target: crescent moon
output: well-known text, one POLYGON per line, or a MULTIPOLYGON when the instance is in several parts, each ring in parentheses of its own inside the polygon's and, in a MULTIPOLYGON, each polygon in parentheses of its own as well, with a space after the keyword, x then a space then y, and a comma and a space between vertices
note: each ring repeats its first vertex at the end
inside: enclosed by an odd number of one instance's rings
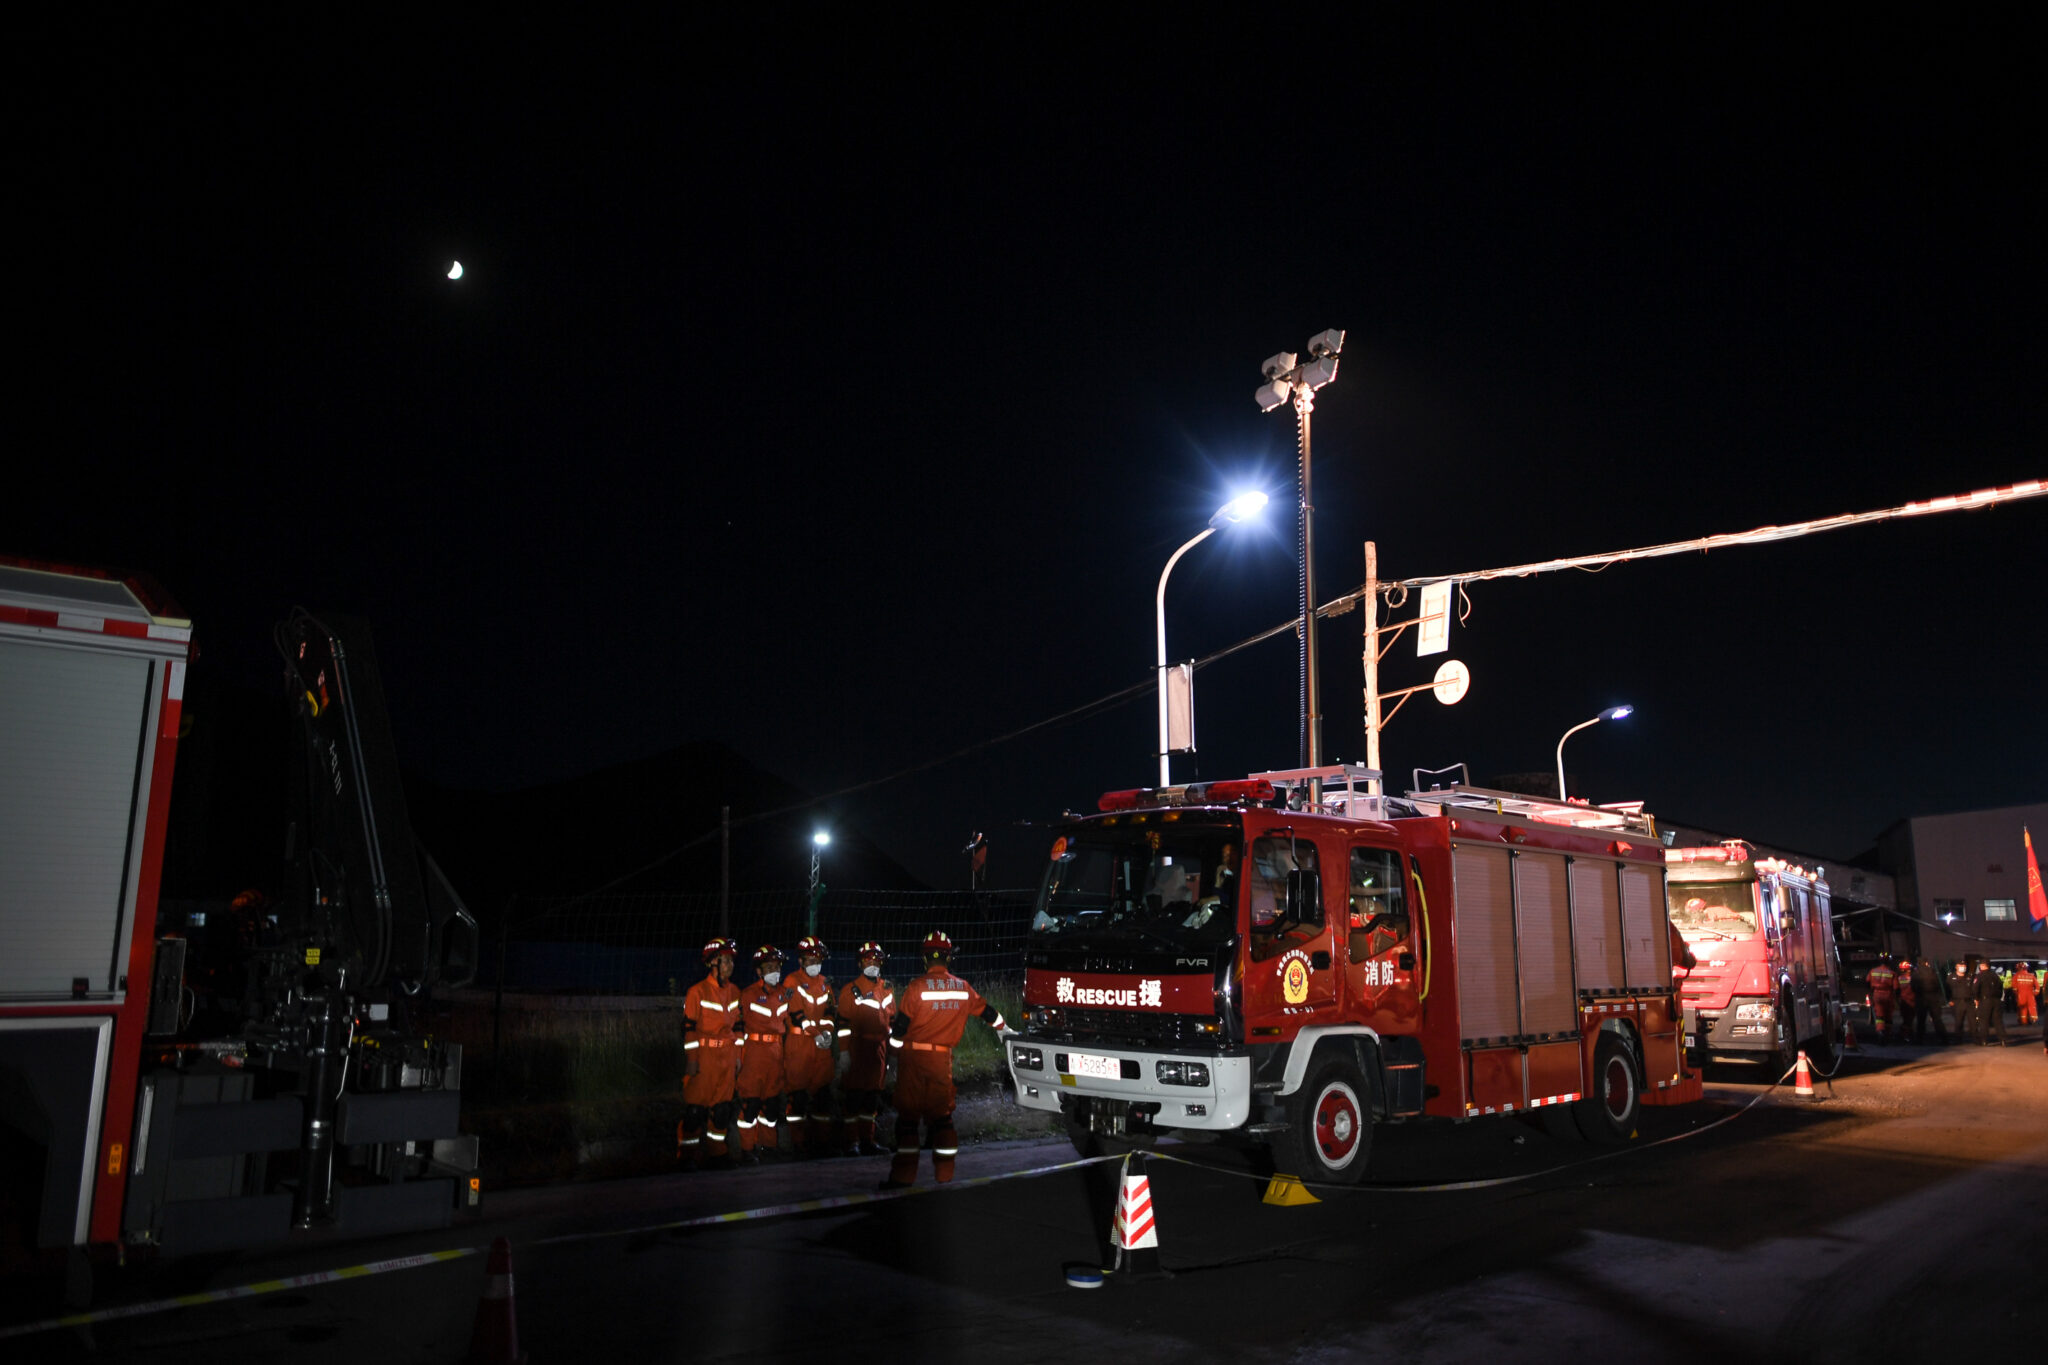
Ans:
POLYGON ((446 277, 451 280, 458 280, 463 277, 464 269, 460 261, 456 260, 451 265, 446 273, 446 277))

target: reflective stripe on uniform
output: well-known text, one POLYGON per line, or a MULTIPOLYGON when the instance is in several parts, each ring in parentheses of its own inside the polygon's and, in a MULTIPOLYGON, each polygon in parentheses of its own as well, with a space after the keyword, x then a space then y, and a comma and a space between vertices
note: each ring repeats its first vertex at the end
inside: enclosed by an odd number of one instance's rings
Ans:
POLYGON ((938 991, 929 990, 922 992, 922 998, 927 1001, 936 1000, 965 1000, 969 998, 969 992, 965 991, 942 990, 938 991))
POLYGON ((868 996, 857 997, 855 1002, 857 1006, 864 1006, 879 1010, 883 1007, 883 1003, 874 997, 868 996))
POLYGON ((911 1042, 907 1045, 912 1049, 918 1051, 930 1051, 944 1053, 948 1053, 952 1050, 950 1046, 918 1042, 911 1042))
POLYGON ((958 1148, 935 1148, 934 1151, 935 1156, 942 1157, 953 1157, 957 1155, 958 1148))
POLYGON ((753 1003, 748 1007, 751 1011, 756 1012, 768 1017, 773 1017, 776 1012, 758 1003, 753 1003))

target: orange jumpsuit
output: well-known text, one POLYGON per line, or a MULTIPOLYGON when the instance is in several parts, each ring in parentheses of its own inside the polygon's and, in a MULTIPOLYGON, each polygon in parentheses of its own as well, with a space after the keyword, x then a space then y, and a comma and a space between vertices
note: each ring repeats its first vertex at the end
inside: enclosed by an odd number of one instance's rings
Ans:
POLYGON ((831 1045, 836 1033, 832 982, 825 976, 810 977, 800 971, 789 979, 792 1036, 787 1042, 785 1055, 791 1135, 797 1151, 828 1151, 832 1145, 833 1104, 831 1088, 835 1073, 835 1053, 831 1045), (822 1037, 828 1044, 822 1048, 817 1044, 822 1037))
POLYGON ((1897 973, 1888 965, 1880 963, 1868 970, 1867 978, 1875 1030, 1879 1042, 1884 1042, 1890 1023, 1895 1019, 1897 996, 1897 973))
POLYGON ((849 1056, 850 1065, 842 1084, 847 1119, 852 1132, 842 1135, 841 1146, 851 1148, 857 1143, 873 1144, 882 1088, 886 1081, 887 1042, 897 1003, 893 985, 885 978, 870 979, 863 975, 854 977, 841 990, 838 1002, 838 1038, 841 1049, 849 1056))
POLYGON ((952 1180, 958 1143, 952 1117, 956 1101, 951 1054, 963 1035, 969 1019, 977 1016, 1001 1030, 1003 1017, 965 980, 953 974, 950 964, 938 961, 906 986, 898 1006, 901 1017, 890 1044, 898 1049, 895 1100, 897 1115, 897 1143, 888 1183, 896 1186, 914 1182, 919 1154, 918 1126, 921 1119, 933 1150, 935 1177, 940 1184, 952 1180))
POLYGON ((2029 966, 2022 964, 2013 974, 2013 985, 2018 1011, 2018 1022, 2023 1025, 2036 1022, 2037 1016, 2036 996, 2038 979, 2029 966))
POLYGON ((739 1001, 745 1046, 741 1052, 736 1089, 739 1105, 738 1129, 742 1153, 762 1148, 775 1152, 779 1145, 779 1122, 784 1108, 786 1091, 784 1046, 790 1005, 787 985, 781 983, 771 986, 757 980, 741 991, 739 1001))
POLYGON ((697 1073, 683 1079, 684 1114, 678 1126, 678 1157, 688 1166, 697 1166, 700 1155, 721 1159, 729 1155, 726 1138, 736 1105, 736 1078, 740 1038, 735 1034, 740 1022, 739 990, 729 982, 719 983, 714 970, 690 988, 685 997, 683 1026, 685 1055, 697 1061, 697 1073))

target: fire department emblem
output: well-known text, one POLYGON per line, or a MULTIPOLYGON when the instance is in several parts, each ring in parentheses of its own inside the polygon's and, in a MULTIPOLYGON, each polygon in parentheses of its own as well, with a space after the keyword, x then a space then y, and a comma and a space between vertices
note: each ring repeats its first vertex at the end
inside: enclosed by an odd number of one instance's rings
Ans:
POLYGON ((1289 1005, 1299 1005, 1306 1001, 1309 988, 1309 965, 1305 955, 1297 950, 1286 955, 1283 959, 1280 970, 1284 998, 1289 1005))

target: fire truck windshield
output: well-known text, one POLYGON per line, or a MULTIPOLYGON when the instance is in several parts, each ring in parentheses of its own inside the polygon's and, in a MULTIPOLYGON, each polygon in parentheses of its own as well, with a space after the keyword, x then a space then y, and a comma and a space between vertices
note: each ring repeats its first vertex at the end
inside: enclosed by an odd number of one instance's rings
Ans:
POLYGON ((1159 941, 1172 945, 1218 943, 1229 938, 1237 928, 1239 839, 1234 829, 1214 827, 1165 830, 1139 829, 1088 829, 1056 840, 1031 925, 1033 935, 1060 935, 1098 939, 1126 937, 1159 941))
POLYGON ((1747 940, 1757 936, 1758 922, 1753 893, 1754 881, 1745 881, 1708 883, 1671 881, 1668 892, 1671 923, 1689 943, 1719 940, 1747 940))

